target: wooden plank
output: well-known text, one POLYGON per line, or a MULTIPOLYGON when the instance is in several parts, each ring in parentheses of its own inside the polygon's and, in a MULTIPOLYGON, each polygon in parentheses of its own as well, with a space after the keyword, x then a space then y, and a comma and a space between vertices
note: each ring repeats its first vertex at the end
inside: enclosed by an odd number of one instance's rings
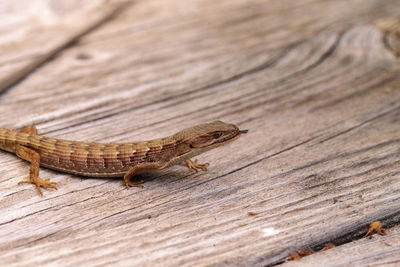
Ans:
POLYGON ((47 1, 43 0, 35 1, 18 0, 16 1, 3 1, 0 5, 0 16, 2 22, 0 26, 0 49, 2 52, 0 55, 0 92, 2 92, 22 79, 42 64, 53 57, 59 52, 70 45, 84 35, 111 18, 129 3, 115 0, 111 1, 98 0, 92 1, 76 1, 67 0, 47 1))
POLYGON ((374 24, 379 19, 400 14, 397 1, 366 0, 361 6, 358 1, 267 1, 186 1, 178 5, 175 1, 140 1, 96 31, 86 36, 56 59, 43 66, 0 99, 0 126, 14 128, 34 123, 42 134, 77 140, 106 141, 137 140, 160 137, 196 123, 218 119, 236 123, 251 131, 232 144, 200 156, 198 160, 211 162, 210 171, 193 174, 179 167, 144 176, 146 188, 126 190, 119 179, 86 179, 41 169, 42 177, 52 177, 59 185, 58 191, 47 191, 42 199, 29 185, 16 186, 17 181, 26 176, 27 164, 8 154, 0 153, 0 246, 2 263, 24 265, 98 265, 102 264, 137 265, 267 265, 283 262, 291 251, 308 247, 318 247, 330 242, 345 243, 362 237, 369 222, 379 220, 391 225, 399 222, 400 163, 399 159, 400 71, 398 60, 382 41, 383 34, 374 24))
POLYGON ((373 265, 388 266, 398 266, 400 262, 400 228, 397 224, 394 228, 389 229, 386 236, 375 236, 358 240, 335 248, 308 256, 303 258, 299 261, 288 262, 281 266, 314 266, 318 265, 329 266, 347 266, 351 265, 356 266, 369 266, 373 265))

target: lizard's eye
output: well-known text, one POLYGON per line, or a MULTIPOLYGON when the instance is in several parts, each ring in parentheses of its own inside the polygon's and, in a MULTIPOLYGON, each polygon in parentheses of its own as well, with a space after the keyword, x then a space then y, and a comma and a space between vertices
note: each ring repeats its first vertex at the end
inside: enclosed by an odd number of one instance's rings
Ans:
POLYGON ((214 139, 218 139, 220 136, 221 138, 222 132, 215 132, 214 134, 213 132, 213 137, 214 139))

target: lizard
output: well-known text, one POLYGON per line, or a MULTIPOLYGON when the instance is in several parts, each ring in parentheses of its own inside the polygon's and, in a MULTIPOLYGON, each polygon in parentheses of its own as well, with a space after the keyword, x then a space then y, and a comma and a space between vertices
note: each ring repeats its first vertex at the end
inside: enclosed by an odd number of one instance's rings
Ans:
POLYGON ((143 172, 163 169, 172 165, 186 163, 188 168, 197 172, 200 169, 207 170, 208 163, 201 164, 189 159, 204 152, 232 141, 248 131, 239 129, 236 125, 225 123, 221 121, 213 121, 184 129, 172 135, 162 138, 139 142, 125 143, 103 143, 72 141, 38 135, 36 127, 31 125, 18 130, 0 128, 0 149, 14 154, 30 163, 29 180, 20 181, 18 185, 27 183, 34 184, 40 195, 44 195, 41 188, 52 188, 57 189, 56 183, 47 178, 43 179, 39 177, 39 170, 40 166, 58 171, 86 177, 123 177, 126 188, 133 187, 143 187, 143 181, 133 181, 134 176, 143 172))

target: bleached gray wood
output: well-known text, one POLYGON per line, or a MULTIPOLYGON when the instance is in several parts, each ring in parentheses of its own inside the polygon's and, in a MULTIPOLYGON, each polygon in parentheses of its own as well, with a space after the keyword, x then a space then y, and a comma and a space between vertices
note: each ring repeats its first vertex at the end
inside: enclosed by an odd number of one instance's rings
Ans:
POLYGON ((315 266, 319 265, 328 266, 377 266, 399 266, 400 262, 400 227, 396 225, 388 231, 386 236, 381 236, 375 235, 369 238, 360 239, 323 252, 315 253, 309 256, 305 257, 298 261, 286 262, 288 263, 281 265, 286 267, 293 266, 315 266))
POLYGON ((15 0, 11 1, 1 1, 0 7, 0 92, 19 82, 41 65, 78 40, 81 36, 86 34, 117 14, 121 9, 126 7, 128 2, 124 2, 120 0, 105 1, 105 0, 84 1, 72 0, 58 0, 54 1, 42 0, 15 0))
POLYGON ((366 0, 295 1, 271 0, 267 1, 152 0, 136 2, 115 18, 61 53, 59 57, 46 63, 0 98, 0 126, 14 128, 36 123, 41 134, 68 139, 111 142, 157 138, 194 124, 217 119, 237 124, 250 132, 233 143, 199 156, 199 162, 211 162, 208 172, 191 173, 185 168, 177 166, 159 173, 144 175, 145 188, 125 190, 120 179, 88 179, 41 169, 41 177, 50 177, 58 183, 58 191, 46 190, 41 198, 31 185, 15 186, 27 173, 29 165, 10 154, 0 153, 0 262, 6 265, 146 265, 150 266, 267 265, 282 263, 291 251, 333 243, 344 244, 363 237, 371 221, 380 220, 387 224, 398 224, 400 205, 400 68, 398 58, 383 42, 384 32, 375 24, 378 20, 397 16, 400 12, 398 1, 366 0))

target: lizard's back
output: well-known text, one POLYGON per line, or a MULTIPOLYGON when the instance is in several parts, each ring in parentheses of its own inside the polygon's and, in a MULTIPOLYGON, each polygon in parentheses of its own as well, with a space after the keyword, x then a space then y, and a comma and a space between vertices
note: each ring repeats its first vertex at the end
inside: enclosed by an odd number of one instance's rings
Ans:
POLYGON ((17 130, 5 129, 0 129, 0 149, 15 153, 18 145, 28 147, 36 151, 40 156, 40 165, 48 168, 70 173, 87 176, 98 177, 116 177, 123 176, 131 167, 143 162, 150 161, 157 161, 162 157, 161 152, 166 153, 176 145, 175 141, 170 137, 143 142, 131 143, 115 143, 105 144, 101 143, 72 141, 24 133, 17 130))

